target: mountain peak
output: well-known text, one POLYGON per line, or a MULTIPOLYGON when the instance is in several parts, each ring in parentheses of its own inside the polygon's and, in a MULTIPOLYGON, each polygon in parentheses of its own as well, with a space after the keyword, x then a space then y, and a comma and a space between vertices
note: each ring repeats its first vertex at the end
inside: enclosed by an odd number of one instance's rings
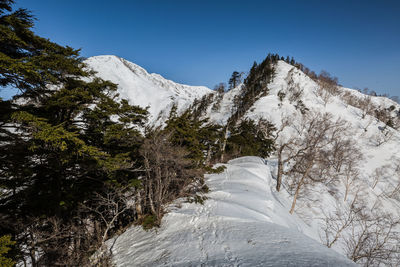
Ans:
POLYGON ((213 91, 205 86, 193 86, 176 83, 158 74, 153 73, 149 73, 143 68, 138 65, 117 56, 111 55, 102 55, 88 58, 85 62, 90 70, 95 70, 97 76, 117 84, 120 97, 128 100, 131 104, 138 105, 142 107, 149 107, 150 119, 150 124, 162 124, 167 117, 172 106, 176 105, 180 111, 188 107, 196 98, 198 99, 207 94, 213 91))

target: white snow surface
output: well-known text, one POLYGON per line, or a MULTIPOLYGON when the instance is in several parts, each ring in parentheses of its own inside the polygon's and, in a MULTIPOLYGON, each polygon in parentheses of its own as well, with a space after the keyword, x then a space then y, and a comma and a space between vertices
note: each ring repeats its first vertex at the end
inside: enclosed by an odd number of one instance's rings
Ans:
POLYGON ((144 230, 140 227, 132 227, 115 239, 109 240, 114 255, 113 259, 116 266, 355 266, 355 264, 333 250, 325 247, 306 235, 317 235, 301 219, 288 213, 290 202, 275 191, 269 168, 262 159, 255 157, 244 157, 229 161, 223 173, 208 175, 206 181, 210 188, 210 193, 206 194, 208 198, 203 205, 178 201, 170 207, 170 212, 163 218, 161 228, 148 231, 144 230))
MULTIPOLYGON (((326 104, 317 93, 318 84, 301 71, 283 61, 279 61, 275 67, 275 74, 272 80, 268 85, 269 91, 268 95, 260 98, 247 111, 243 117, 258 120, 262 118, 267 119, 279 129, 283 117, 290 117, 292 125, 296 125, 301 121, 303 114, 295 108, 296 102, 289 102, 290 88, 297 87, 303 91, 300 99, 311 112, 331 113, 335 119, 341 119, 348 123, 348 136, 362 152, 363 157, 358 167, 360 173, 358 183, 352 190, 347 201, 343 201, 345 189, 344 185, 340 184, 333 190, 337 192, 333 195, 327 186, 317 185, 308 196, 308 200, 298 199, 295 212, 320 236, 309 236, 320 242, 324 242, 323 235, 324 219, 326 215, 334 213, 337 206, 344 210, 348 209, 357 189, 361 188, 368 208, 377 205, 380 211, 391 214, 397 219, 400 215, 400 197, 389 197, 400 185, 398 169, 396 164, 400 159, 400 131, 386 127, 391 137, 378 146, 378 141, 384 139, 384 133, 385 123, 367 114, 363 119, 361 110, 353 106, 346 104, 340 96, 332 96, 326 104), (375 188, 373 188, 374 180, 377 176, 373 171, 383 167, 385 175, 381 175, 375 188), (280 102, 278 95, 279 90, 286 93, 286 97, 280 102), (288 80, 292 80, 290 85, 288 80)), ((233 105, 231 99, 240 92, 240 88, 235 88, 224 95, 219 110, 208 109, 204 117, 209 117, 212 122, 224 124, 232 113, 233 105)), ((396 111, 400 111, 400 105, 385 97, 371 97, 371 101, 381 109, 394 106, 396 111)), ((281 133, 277 141, 286 140, 295 134, 292 127, 288 127, 281 133)), ((273 154, 268 160, 273 176, 277 173, 277 161, 273 154)), ((347 88, 341 88, 342 94, 348 92, 359 98, 363 98, 367 96, 355 90, 347 88)), ((344 244, 340 240, 332 248, 343 255, 347 252, 344 244)), ((279 194, 286 195, 286 199, 292 199, 284 189, 279 194)))
POLYGON ((131 105, 138 105, 144 108, 149 107, 150 118, 149 119, 150 124, 160 124, 165 121, 173 104, 177 105, 179 112, 188 107, 196 98, 200 98, 204 95, 213 91, 205 86, 192 86, 180 84, 164 78, 161 75, 153 73, 149 74, 145 69, 133 63, 119 57, 110 55, 104 55, 91 57, 85 60, 85 64, 87 64, 88 68, 95 71, 97 76, 105 80, 118 84, 118 91, 120 98, 128 100, 131 105))
MULTIPOLYGON (((185 203, 181 200, 175 203, 163 219, 161 228, 147 232, 138 227, 132 227, 116 239, 113 249, 116 266, 229 266, 341 266, 352 265, 345 258, 346 246, 340 239, 330 250, 322 245, 324 221, 325 216, 334 213, 337 207, 348 209, 355 193, 349 192, 348 201, 343 201, 345 186, 340 182, 335 188, 335 194, 326 185, 318 185, 307 196, 308 200, 298 199, 294 215, 288 214, 292 197, 284 188, 278 193, 273 190, 276 172, 276 160, 273 155, 265 163, 257 158, 243 158, 228 162, 227 169, 223 174, 206 176, 206 182, 211 190, 204 205, 185 203)), ((364 155, 358 169, 361 175, 354 190, 362 188, 367 206, 371 207, 378 203, 379 210, 391 214, 395 217, 400 216, 400 196, 390 196, 392 191, 400 185, 398 172, 394 163, 400 160, 400 132, 388 127, 391 138, 381 144, 376 144, 384 137, 383 130, 385 123, 369 115, 363 117, 361 110, 344 102, 341 96, 333 96, 326 103, 318 94, 318 84, 301 71, 280 60, 276 65, 274 77, 268 85, 269 93, 255 102, 243 116, 256 120, 265 118, 280 127, 282 117, 289 116, 295 126, 304 116, 289 99, 291 88, 297 87, 303 91, 300 99, 311 112, 330 113, 337 119, 347 121, 349 136, 364 155), (384 173, 374 188, 374 170, 384 166, 384 173), (279 90, 287 94, 281 102, 278 95, 279 90)), ((156 74, 149 74, 139 66, 114 56, 90 57, 86 62, 101 78, 117 83, 121 98, 128 98, 130 103, 149 107, 151 123, 162 125, 169 113, 171 106, 175 103, 181 111, 206 94, 213 94, 210 105, 203 116, 214 123, 225 125, 234 110, 234 100, 241 92, 241 85, 221 95, 205 87, 193 87, 174 83, 156 74)), ((394 115, 400 109, 400 105, 385 97, 371 97, 372 102, 381 108, 395 107, 394 115)), ((277 142, 291 137, 295 132, 289 127, 280 133, 277 142)), ((356 90, 341 88, 343 94, 347 92, 361 99, 367 97, 356 90)))

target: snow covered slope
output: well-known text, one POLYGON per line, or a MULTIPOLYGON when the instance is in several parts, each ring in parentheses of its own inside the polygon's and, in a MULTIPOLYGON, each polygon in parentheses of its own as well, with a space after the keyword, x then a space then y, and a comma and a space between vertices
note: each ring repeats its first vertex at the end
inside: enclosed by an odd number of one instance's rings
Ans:
MULTIPOLYGON (((310 112, 331 113, 334 119, 342 119, 348 124, 346 136, 361 151, 362 159, 357 168, 359 173, 357 183, 353 188, 347 201, 342 201, 345 194, 345 186, 342 182, 333 188, 322 185, 315 186, 305 199, 300 199, 297 204, 296 212, 316 232, 320 232, 320 236, 314 239, 324 242, 323 229, 325 225, 324 219, 328 215, 336 214, 338 207, 342 212, 350 209, 352 200, 359 196, 357 192, 362 191, 366 207, 390 214, 395 219, 400 217, 400 134, 398 130, 386 126, 385 122, 379 120, 374 116, 362 114, 366 112, 345 102, 345 95, 352 95, 359 99, 369 98, 374 106, 369 114, 372 114, 379 109, 391 109, 393 116, 399 116, 400 105, 385 97, 379 97, 367 96, 351 89, 345 88, 340 88, 341 94, 327 98, 320 96, 318 84, 298 69, 280 60, 276 65, 274 77, 268 85, 269 91, 267 95, 260 98, 246 111, 244 117, 256 120, 264 118, 272 122, 279 130, 283 118, 290 118, 290 125, 278 135, 277 145, 296 135, 295 129, 304 117, 302 110, 298 106, 299 99, 310 112), (290 98, 296 92, 301 92, 296 100, 290 98), (279 100, 279 92, 283 92, 285 96, 283 100, 279 100)), ((225 124, 235 107, 232 99, 240 93, 240 88, 236 88, 223 95, 218 110, 210 106, 204 116, 209 118, 216 123, 225 124)), ((339 240, 332 248, 342 254, 346 254, 346 245, 339 240)), ((277 173, 276 164, 274 156, 268 160, 274 177, 277 173)), ((288 192, 283 191, 279 193, 284 195, 288 192)), ((342 236, 350 233, 343 231, 342 236)))
MULTIPOLYGON (((378 109, 390 110, 392 116, 400 116, 400 105, 385 97, 368 97, 352 89, 340 88, 340 94, 328 97, 321 92, 317 83, 301 71, 281 60, 274 66, 275 72, 268 86, 269 93, 257 99, 251 107, 246 110, 243 117, 257 120, 263 118, 269 120, 279 129, 284 118, 290 118, 290 125, 280 132, 276 142, 277 146, 297 134, 293 128, 298 127, 307 112, 330 113, 334 119, 344 120, 347 124, 347 137, 362 153, 362 159, 357 166, 357 181, 345 199, 345 183, 340 180, 334 185, 317 184, 304 198, 298 198, 294 215, 289 214, 290 204, 293 197, 285 183, 291 177, 284 177, 283 189, 278 193, 274 189, 277 162, 275 155, 266 160, 267 166, 258 158, 244 158, 231 161, 223 174, 208 176, 206 181, 210 189, 209 198, 203 206, 199 204, 179 203, 164 217, 160 230, 146 232, 139 227, 133 227, 117 238, 113 247, 115 263, 119 266, 152 266, 156 265, 179 266, 207 265, 216 266, 321 266, 345 266, 350 263, 343 257, 349 254, 345 239, 355 233, 351 227, 341 230, 339 240, 329 249, 320 243, 326 243, 324 230, 328 217, 351 209, 353 200, 359 197, 360 190, 366 207, 387 213, 397 219, 400 215, 400 133, 372 115, 378 109), (370 99, 372 110, 368 113, 347 101, 349 95, 354 97, 353 101, 370 99)), ((163 124, 174 102, 181 111, 206 94, 207 107, 202 117, 224 126, 235 111, 235 99, 242 94, 242 85, 222 94, 214 92, 207 88, 181 85, 165 79, 156 74, 149 74, 139 66, 114 56, 91 57, 85 62, 102 78, 117 83, 121 97, 129 99, 131 103, 149 107, 152 123, 163 124)))
POLYGON ((269 168, 262 159, 255 157, 243 157, 231 161, 224 166, 228 167, 223 173, 210 175, 205 179, 211 190, 204 205, 183 203, 181 207, 171 207, 171 211, 163 218, 161 229, 145 231, 140 227, 132 227, 116 239, 109 241, 109 245, 113 245, 114 262, 118 266, 355 266, 352 262, 332 250, 325 247, 305 234, 312 236, 316 234, 296 216, 288 213, 290 202, 275 191, 269 168))
POLYGON ((85 62, 89 68, 98 73, 96 75, 105 80, 109 80, 118 85, 118 91, 121 98, 128 99, 131 104, 138 105, 142 107, 149 107, 150 117, 150 123, 162 123, 168 115, 173 104, 178 105, 178 110, 182 110, 186 108, 197 98, 201 98, 202 96, 211 92, 209 88, 202 86, 191 86, 179 84, 164 78, 160 75, 154 73, 150 74, 144 69, 137 65, 119 57, 110 55, 98 56, 88 58, 85 62))

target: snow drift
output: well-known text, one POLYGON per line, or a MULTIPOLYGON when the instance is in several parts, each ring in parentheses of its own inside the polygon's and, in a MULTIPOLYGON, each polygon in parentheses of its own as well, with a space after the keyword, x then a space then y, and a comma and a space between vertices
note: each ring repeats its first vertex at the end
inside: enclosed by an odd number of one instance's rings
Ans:
MULTIPOLYGON (((340 240, 330 249, 322 245, 326 218, 336 212, 338 207, 344 211, 350 209, 352 199, 356 198, 357 193, 349 192, 348 201, 343 201, 346 186, 341 182, 332 189, 324 185, 317 185, 308 196, 309 200, 298 200, 294 216, 288 213, 292 196, 284 188, 278 193, 274 191, 273 178, 276 174, 276 158, 268 158, 267 165, 259 158, 243 158, 231 161, 223 174, 207 176, 206 182, 210 189, 205 205, 176 202, 167 215, 163 219, 161 229, 146 232, 139 227, 132 227, 108 244, 113 244, 114 259, 117 266, 189 265, 248 266, 315 266, 325 265, 336 266, 352 265, 344 256, 348 254, 345 243, 340 240)), ((266 119, 271 122, 279 129, 283 118, 290 118, 293 125, 304 119, 304 111, 299 105, 299 100, 309 112, 331 113, 334 119, 344 120, 348 125, 349 138, 362 153, 363 158, 358 167, 359 175, 355 189, 362 189, 365 205, 396 217, 400 216, 400 183, 398 171, 400 164, 400 133, 375 117, 354 106, 344 100, 344 94, 351 95, 360 100, 368 97, 349 88, 340 88, 341 93, 327 98, 319 94, 319 85, 300 70, 282 61, 278 61, 274 67, 274 75, 268 86, 268 94, 258 98, 242 117, 255 120, 266 119), (299 93, 297 99, 293 101, 294 92, 299 93), (280 99, 282 92, 286 97, 280 99)), ((224 126, 235 111, 235 100, 242 92, 241 85, 221 95, 205 87, 181 85, 165 79, 159 75, 147 73, 143 68, 114 56, 98 56, 86 60, 87 65, 96 72, 99 77, 117 83, 121 98, 127 98, 131 103, 144 107, 149 106, 151 124, 161 125, 167 118, 171 107, 176 104, 179 112, 189 107, 195 100, 207 95, 207 107, 202 117, 224 126)), ((400 116, 400 105, 387 98, 370 96, 371 102, 380 109, 391 110, 393 116, 400 116)), ((290 138, 295 132, 289 127, 280 133, 276 143, 290 138)))
POLYGON ((223 173, 208 175, 206 181, 210 188, 210 193, 206 195, 208 198, 203 205, 192 203, 177 202, 170 208, 170 212, 163 218, 161 228, 145 232, 141 227, 132 227, 115 239, 109 241, 114 255, 114 261, 117 266, 355 266, 352 262, 332 250, 325 247, 306 235, 313 235, 312 230, 297 217, 288 213, 289 205, 288 200, 282 197, 273 190, 274 183, 271 177, 269 168, 262 159, 255 157, 243 157, 231 161, 225 165, 226 169, 223 173))

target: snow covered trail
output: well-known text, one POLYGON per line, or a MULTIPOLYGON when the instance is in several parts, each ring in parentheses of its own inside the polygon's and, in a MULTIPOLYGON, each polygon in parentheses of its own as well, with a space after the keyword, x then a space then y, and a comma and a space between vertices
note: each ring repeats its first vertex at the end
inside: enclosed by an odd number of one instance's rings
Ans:
POLYGON ((353 263, 334 251, 325 247, 306 235, 313 236, 312 231, 297 217, 288 213, 290 203, 274 191, 269 167, 265 165, 262 159, 255 157, 243 157, 229 162, 224 173, 208 175, 206 180, 210 190, 204 205, 183 202, 181 208, 171 207, 170 211, 163 219, 161 228, 145 232, 141 227, 132 227, 115 240, 110 240, 110 245, 114 241, 113 249, 114 261, 117 266, 355 266, 353 263))

